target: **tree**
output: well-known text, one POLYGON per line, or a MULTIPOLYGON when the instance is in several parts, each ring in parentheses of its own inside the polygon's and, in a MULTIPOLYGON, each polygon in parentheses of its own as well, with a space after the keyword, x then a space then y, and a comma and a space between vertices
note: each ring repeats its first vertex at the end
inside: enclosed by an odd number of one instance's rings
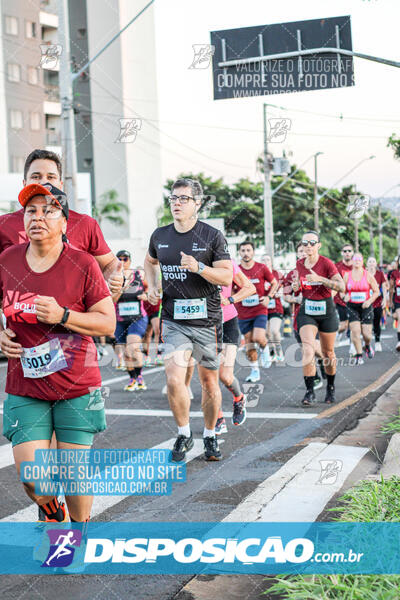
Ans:
POLYGON ((123 212, 127 214, 129 213, 129 208, 125 203, 118 201, 118 192, 114 189, 110 189, 102 194, 100 197, 100 203, 96 203, 93 213, 94 218, 97 220, 100 226, 103 220, 107 220, 116 225, 122 225, 125 223, 125 219, 121 215, 123 212))
POLYGON ((400 159, 400 140, 394 133, 389 137, 387 146, 392 148, 394 152, 394 155, 396 159, 400 159))

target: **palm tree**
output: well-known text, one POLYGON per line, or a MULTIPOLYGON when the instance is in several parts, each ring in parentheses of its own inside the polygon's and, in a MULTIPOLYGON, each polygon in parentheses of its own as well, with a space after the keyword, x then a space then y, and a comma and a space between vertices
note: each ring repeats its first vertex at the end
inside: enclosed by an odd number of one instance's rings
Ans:
POLYGON ((101 227, 102 220, 107 220, 116 225, 123 225, 125 221, 121 214, 122 212, 129 213, 129 208, 125 203, 118 201, 118 192, 114 189, 110 189, 102 194, 100 197, 100 203, 95 206, 93 211, 93 215, 101 227))

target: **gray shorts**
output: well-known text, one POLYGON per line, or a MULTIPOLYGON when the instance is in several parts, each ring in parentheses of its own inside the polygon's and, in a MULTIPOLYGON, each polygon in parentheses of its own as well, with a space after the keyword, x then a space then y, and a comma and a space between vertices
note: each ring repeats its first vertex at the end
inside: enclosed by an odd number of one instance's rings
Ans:
POLYGON ((222 350, 222 324, 206 327, 197 327, 180 324, 175 321, 163 320, 161 323, 160 337, 163 345, 163 353, 164 357, 171 355, 176 351, 190 350, 193 356, 201 366, 211 370, 217 370, 219 367, 219 354, 222 350))

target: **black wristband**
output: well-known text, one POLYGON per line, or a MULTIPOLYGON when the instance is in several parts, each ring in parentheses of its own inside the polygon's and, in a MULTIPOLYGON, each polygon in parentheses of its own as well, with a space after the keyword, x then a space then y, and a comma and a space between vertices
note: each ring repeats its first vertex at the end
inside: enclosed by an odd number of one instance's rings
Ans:
POLYGON ((64 325, 67 321, 69 317, 70 313, 70 309, 68 307, 64 307, 64 313, 62 318, 60 322, 60 324, 64 325))
POLYGON ((231 296, 230 297, 229 295, 228 300, 230 303, 230 304, 234 304, 235 302, 234 298, 231 296))

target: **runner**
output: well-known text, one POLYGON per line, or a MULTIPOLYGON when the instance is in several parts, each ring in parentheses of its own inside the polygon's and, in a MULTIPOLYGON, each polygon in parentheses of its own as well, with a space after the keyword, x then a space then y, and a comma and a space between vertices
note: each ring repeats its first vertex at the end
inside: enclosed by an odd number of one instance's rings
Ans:
POLYGON ((306 393, 302 401, 302 406, 311 406, 316 399, 313 387, 316 370, 315 363, 315 339, 319 331, 321 349, 324 359, 324 365, 327 376, 326 403, 333 403, 335 399, 335 389, 336 359, 334 349, 335 338, 338 327, 338 317, 332 297, 332 290, 344 292, 344 283, 334 263, 330 259, 318 254, 321 245, 318 233, 313 231, 307 231, 302 238, 302 243, 307 257, 297 261, 297 275, 292 283, 293 291, 302 291, 302 303, 297 318, 303 353, 303 371, 306 388, 306 393))
POLYGON ((396 351, 400 352, 400 277, 399 262, 400 258, 399 256, 395 262, 395 268, 391 270, 390 277, 390 296, 389 300, 390 304, 390 308, 392 309, 393 316, 397 321, 397 340, 396 351))
POLYGON ((149 301, 156 305, 159 300, 159 266, 162 274, 162 314, 161 337, 165 345, 164 359, 168 390, 168 399, 178 427, 178 435, 172 451, 172 460, 177 461, 184 460, 187 451, 191 449, 194 443, 189 421, 190 400, 185 381, 188 364, 192 355, 198 362, 198 371, 202 389, 202 404, 205 426, 203 433, 206 460, 220 460, 221 456, 215 432, 215 427, 221 402, 221 392, 218 381, 219 355, 222 342, 222 315, 218 286, 230 285, 232 281, 232 267, 226 241, 221 232, 197 219, 203 195, 201 186, 196 180, 180 179, 174 183, 169 200, 174 221, 170 225, 158 228, 152 234, 145 262, 146 279, 149 287, 148 291, 149 301))
POLYGON ((377 262, 375 257, 370 256, 367 261, 367 268, 370 274, 374 276, 378 285, 380 292, 380 296, 373 302, 373 329, 375 340, 375 352, 382 352, 382 346, 380 341, 381 329, 381 323, 383 311, 387 304, 387 298, 389 285, 385 273, 381 270, 377 270, 377 262))
POLYGON ((250 281, 256 288, 256 294, 242 301, 237 307, 240 331, 244 337, 246 346, 246 354, 251 366, 251 371, 245 382, 256 382, 260 380, 260 374, 256 344, 258 344, 261 350, 260 354, 261 364, 264 368, 268 368, 272 365, 266 334, 268 307, 270 300, 274 295, 278 287, 278 283, 271 272, 265 265, 254 260, 254 244, 250 241, 244 241, 239 246, 241 261, 239 266, 250 281), (272 285, 269 292, 265 294, 265 283, 272 285))
MULTIPOLYGON (((153 336, 154 334, 154 343, 156 354, 155 365, 164 365, 161 353, 161 348, 159 344, 160 330, 161 297, 157 305, 152 305, 147 299, 144 303, 144 308, 149 320, 145 335, 143 339, 143 346, 145 357, 144 366, 150 366, 151 364, 150 348, 153 336)), ((144 281, 146 288, 148 282, 144 281)), ((160 280, 160 292, 161 290, 161 278, 160 280)))
MULTIPOLYGON (((97 362, 96 348, 91 336, 111 335, 115 327, 115 313, 109 291, 96 261, 89 254, 74 249, 61 239, 67 229, 68 207, 65 193, 52 186, 29 185, 22 190, 18 198, 24 209, 24 223, 29 242, 14 245, 0 255, 0 290, 3 311, 7 319, 7 329, 0 323, 0 346, 8 361, 3 421, 3 433, 12 443, 16 468, 19 476, 21 462, 35 460, 35 449, 49 449, 54 430, 58 449, 82 449, 92 447, 94 434, 106 428, 104 404, 101 394, 101 377, 97 362)), ((30 498, 40 506, 45 515, 44 521, 67 521, 65 506, 54 497, 35 494, 33 483, 24 483, 23 487, 30 498)), ((66 500, 71 521, 83 522, 89 519, 93 498, 89 496, 67 496, 66 500)))
MULTIPOLYGON (((346 304, 341 297, 340 294, 335 294, 334 300, 339 317, 339 328, 336 341, 336 345, 339 345, 342 334, 346 334, 349 327, 349 319, 348 310, 346 304)), ((341 254, 343 259, 335 264, 340 274, 343 278, 344 273, 351 271, 353 265, 352 263, 352 259, 354 252, 353 246, 350 244, 345 244, 342 248, 341 254)), ((349 354, 351 355, 355 354, 355 349, 353 343, 350 344, 349 354)))
MULTIPOLYGON (((268 341, 271 345, 272 354, 271 355, 272 361, 283 362, 284 358, 281 342, 281 328, 283 320, 284 312, 281 300, 282 292, 282 287, 284 279, 283 274, 273 268, 271 256, 267 255, 263 255, 262 261, 272 273, 278 283, 278 287, 275 294, 270 300, 268 307, 267 336, 268 341)), ((269 291, 271 287, 270 283, 265 284, 266 291, 269 291)))
POLYGON ((346 290, 343 296, 348 308, 351 338, 356 350, 355 360, 355 365, 363 365, 361 335, 364 339, 366 356, 373 359, 374 352, 370 345, 372 337, 373 310, 372 306, 374 302, 380 294, 378 286, 375 277, 366 270, 363 265, 363 256, 359 253, 353 254, 353 265, 352 270, 343 275, 346 290))
POLYGON ((131 264, 131 255, 127 250, 122 250, 117 253, 117 257, 125 264, 124 269, 125 283, 122 292, 113 297, 116 307, 117 320, 115 334, 116 350, 117 357, 123 355, 124 363, 131 379, 123 390, 130 392, 148 389, 142 377, 143 355, 141 349, 142 340, 148 324, 148 318, 144 309, 143 302, 147 297, 142 279, 139 270, 130 268, 131 264))

